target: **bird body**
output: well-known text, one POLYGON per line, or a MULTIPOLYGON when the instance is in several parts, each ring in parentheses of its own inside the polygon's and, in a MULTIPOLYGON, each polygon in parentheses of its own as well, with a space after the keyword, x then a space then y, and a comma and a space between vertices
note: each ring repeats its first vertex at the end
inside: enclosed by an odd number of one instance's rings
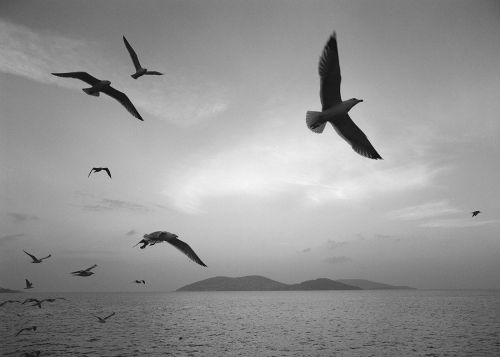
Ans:
POLYGON ((472 212, 472 217, 474 217, 481 213, 481 211, 477 210, 472 212))
POLYGON ((134 282, 137 284, 144 284, 145 286, 145 280, 135 280, 134 282))
POLYGON ((363 156, 373 159, 383 159, 373 147, 367 137, 352 120, 348 114, 352 107, 364 100, 354 98, 344 101, 341 100, 340 89, 341 78, 336 37, 335 31, 330 37, 322 52, 319 63, 319 73, 321 82, 320 87, 320 97, 322 105, 322 112, 308 111, 306 114, 306 123, 310 130, 316 133, 322 133, 327 122, 330 122, 338 134, 347 142, 351 145, 354 151, 363 156))
POLYGON ((199 258, 190 246, 186 243, 180 240, 177 235, 166 231, 157 231, 152 233, 144 235, 142 240, 135 245, 134 247, 140 244, 144 244, 139 248, 143 249, 147 246, 152 245, 163 242, 167 242, 169 243, 178 249, 189 258, 193 261, 198 264, 206 267, 205 263, 199 258))
POLYGON ((50 253, 48 256, 47 256, 39 259, 35 256, 23 250, 23 252, 32 258, 32 263, 42 263, 42 261, 52 256, 51 255, 50 253))
POLYGON ((25 279, 26 287, 23 289, 29 289, 33 288, 33 283, 31 282, 27 279, 25 279))
POLYGON ((105 167, 99 167, 97 168, 92 168, 89 173, 88 176, 89 177, 94 172, 96 173, 101 171, 105 171, 111 179, 112 177, 109 169, 105 167))
POLYGON ((125 45, 134 65, 136 72, 130 76, 135 79, 137 79, 142 76, 145 75, 162 75, 164 74, 156 71, 149 71, 145 68, 142 67, 140 63, 137 55, 135 51, 124 36, 123 35, 123 40, 125 45))
POLYGON ((51 73, 54 75, 59 77, 68 78, 73 78, 81 80, 87 83, 92 86, 89 88, 84 88, 83 91, 87 94, 93 96, 99 96, 99 93, 104 93, 116 100, 126 108, 128 112, 138 119, 143 121, 143 119, 126 94, 117 90, 111 86, 111 82, 107 80, 100 80, 94 77, 86 72, 68 72, 66 73, 51 73))
POLYGON ((95 263, 94 265, 86 269, 82 270, 80 270, 72 272, 70 273, 74 276, 78 276, 85 277, 90 276, 94 274, 91 270, 98 266, 95 263))

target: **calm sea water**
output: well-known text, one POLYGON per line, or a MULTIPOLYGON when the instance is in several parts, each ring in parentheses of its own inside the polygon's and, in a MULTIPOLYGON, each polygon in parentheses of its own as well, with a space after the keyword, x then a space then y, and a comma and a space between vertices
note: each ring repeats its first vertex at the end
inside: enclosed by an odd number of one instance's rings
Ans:
POLYGON ((44 304, 42 309, 15 304, 0 306, 0 351, 3 356, 17 356, 26 351, 41 350, 43 356, 297 356, 500 356, 500 291, 420 291, 230 292, 37 294, 0 294, 0 300, 32 297, 64 296, 70 300, 44 304), (107 315, 113 311, 117 314, 102 325, 91 314, 107 315), (36 325, 38 330, 13 337, 21 327, 36 325))

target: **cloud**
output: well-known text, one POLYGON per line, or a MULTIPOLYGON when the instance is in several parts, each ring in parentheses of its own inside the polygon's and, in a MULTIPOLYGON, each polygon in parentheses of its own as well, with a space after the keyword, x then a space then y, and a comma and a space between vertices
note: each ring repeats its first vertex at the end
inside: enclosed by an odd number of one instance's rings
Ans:
POLYGON ((37 216, 28 214, 20 213, 14 213, 10 212, 6 214, 13 218, 15 222, 22 222, 40 219, 37 216))
POLYGON ((351 258, 344 256, 334 256, 323 259, 323 262, 334 265, 344 263, 351 262, 352 260, 351 258))
POLYGON ((131 211, 149 211, 150 209, 143 205, 136 203, 128 201, 119 200, 113 199, 108 199, 104 198, 99 203, 91 205, 87 205, 83 206, 85 210, 94 211, 110 211, 114 210, 131 211))
POLYGON ((500 219, 488 220, 482 221, 476 220, 472 220, 470 217, 462 219, 444 219, 431 221, 420 224, 421 227, 438 228, 459 228, 474 227, 492 224, 496 224, 500 223, 500 219))
POLYGON ((446 200, 442 200, 409 207, 393 211, 388 213, 388 217, 392 219, 403 220, 418 220, 441 216, 454 214, 463 212, 457 208, 450 205, 446 200))
POLYGON ((132 236, 136 234, 137 232, 133 229, 129 231, 124 235, 131 236, 132 236))
POLYGON ((13 234, 11 235, 6 235, 2 237, 0 237, 0 245, 1 245, 8 242, 14 241, 21 237, 25 236, 25 234, 13 234))
MULTIPOLYGON (((191 125, 202 120, 215 117, 228 109, 230 96, 226 86, 210 76, 202 73, 189 73, 189 76, 171 68, 160 68, 168 74, 168 79, 162 78, 152 81, 136 81, 132 87, 128 78, 124 77, 123 73, 131 74, 131 66, 124 54, 118 58, 103 56, 107 52, 104 44, 65 36, 60 34, 40 31, 36 32, 25 26, 10 23, 0 19, 0 71, 17 75, 41 82, 81 90, 85 84, 76 80, 65 80, 51 75, 52 72, 67 72, 79 70, 87 71, 97 77, 104 75, 118 88, 126 88, 126 93, 138 107, 139 113, 143 110, 158 117, 171 121, 181 126, 191 125)), ((121 39, 117 38, 117 46, 121 45, 121 39)))
POLYGON ((325 244, 325 246, 326 248, 331 250, 339 248, 346 245, 348 243, 344 241, 334 241, 329 239, 325 244))
POLYGON ((307 253, 311 251, 311 248, 306 248, 302 250, 302 253, 307 253))

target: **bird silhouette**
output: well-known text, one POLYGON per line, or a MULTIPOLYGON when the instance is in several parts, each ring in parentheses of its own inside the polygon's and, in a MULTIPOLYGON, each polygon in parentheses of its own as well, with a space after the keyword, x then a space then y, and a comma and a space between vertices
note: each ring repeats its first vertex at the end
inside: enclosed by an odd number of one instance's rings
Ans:
POLYGON ((32 282, 31 282, 27 279, 25 279, 25 281, 26 287, 23 289, 31 289, 33 288, 32 284, 33 286, 32 282))
POLYGON ((472 217, 474 217, 481 213, 481 211, 477 210, 472 212, 472 217))
POLYGON ((134 247, 140 244, 144 244, 139 248, 144 249, 148 245, 152 245, 163 242, 167 242, 174 246, 187 256, 193 261, 202 266, 206 267, 205 263, 199 258, 190 246, 186 243, 180 240, 177 235, 166 231, 157 231, 149 234, 145 234, 143 239, 134 246, 134 247))
POLYGON ((23 328, 17 332, 15 336, 17 336, 23 332, 24 331, 36 331, 37 327, 38 326, 33 326, 29 327, 23 328))
POLYGON ((50 253, 48 256, 47 256, 39 259, 33 255, 23 250, 24 253, 31 257, 32 261, 32 263, 42 263, 42 261, 52 256, 51 255, 50 253))
POLYGON ((368 158, 375 159, 382 159, 361 129, 353 122, 348 113, 351 108, 364 100, 353 98, 342 102, 340 91, 341 76, 339 63, 336 33, 334 32, 330 37, 324 48, 319 61, 320 89, 320 97, 322 105, 322 112, 308 111, 306 114, 306 122, 309 129, 316 133, 322 133, 325 127, 326 122, 330 122, 335 130, 344 140, 348 142, 357 153, 368 158))
POLYGON ((102 323, 106 323, 106 320, 111 317, 115 315, 115 312, 111 313, 111 314, 107 316, 102 318, 98 316, 94 315, 91 315, 98 319, 98 322, 102 323))
POLYGON ((51 73, 54 75, 60 77, 69 78, 73 78, 81 80, 87 83, 93 87, 82 89, 86 94, 94 96, 98 96, 101 92, 108 95, 119 102, 121 104, 135 117, 143 122, 143 119, 130 100, 124 93, 117 90, 111 86, 111 82, 107 80, 100 80, 94 77, 86 72, 69 72, 67 73, 51 73))
POLYGON ((9 303, 21 303, 20 301, 16 300, 6 300, 8 301, 4 301, 0 303, 0 307, 1 307, 9 303))
POLYGON ((137 79, 142 76, 145 75, 162 75, 164 74, 156 71, 149 71, 145 68, 142 67, 139 61, 138 57, 136 53, 125 37, 126 36, 123 36, 123 40, 131 58, 135 68, 136 72, 130 76, 135 79, 137 79))
POLYGON ((145 280, 135 280, 134 282, 137 284, 145 284, 145 280))
POLYGON ((92 168, 89 173, 88 176, 89 178, 90 176, 94 171, 96 173, 101 171, 105 171, 111 179, 111 174, 109 169, 104 167, 100 167, 98 168, 92 168))
POLYGON ((98 266, 95 263, 94 265, 86 269, 82 270, 80 270, 72 272, 70 273, 73 274, 74 276, 78 276, 85 277, 95 274, 91 270, 98 266))

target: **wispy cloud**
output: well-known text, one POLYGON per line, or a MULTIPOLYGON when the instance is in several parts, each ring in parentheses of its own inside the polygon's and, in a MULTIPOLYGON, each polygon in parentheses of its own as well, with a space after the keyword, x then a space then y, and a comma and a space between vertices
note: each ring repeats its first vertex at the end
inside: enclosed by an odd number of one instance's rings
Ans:
POLYGON ((303 253, 307 253, 311 251, 311 248, 306 248, 301 251, 303 253))
MULTIPOLYGON (((126 88, 127 93, 139 109, 182 126, 190 125, 201 120, 214 117, 228 109, 230 95, 225 85, 215 79, 199 73, 182 74, 172 68, 162 68, 162 71, 168 72, 168 79, 158 78, 154 81, 136 81, 132 87, 126 80, 132 68, 125 52, 118 63, 116 59, 104 57, 104 45, 98 42, 68 37, 61 34, 38 31, 36 32, 27 27, 0 20, 0 71, 29 78, 41 82, 80 90, 86 84, 73 80, 62 80, 50 74, 54 72, 86 71, 98 77, 104 75, 116 85, 118 89, 126 88)), ((116 46, 122 46, 121 38, 116 38, 116 46)))
POLYGON ((11 235, 6 235, 2 237, 0 237, 0 245, 2 245, 2 244, 17 240, 19 238, 24 236, 26 234, 13 234, 11 235))
POLYGON ((435 220, 423 223, 420 225, 421 227, 444 228, 458 228, 475 227, 480 226, 500 223, 500 219, 488 220, 483 221, 477 220, 472 220, 470 217, 462 219, 447 219, 435 220))
POLYGON ((28 214, 8 212, 7 215, 11 217, 16 222, 22 222, 40 219, 37 216, 28 214))
POLYGON ((84 209, 91 211, 110 211, 114 210, 137 211, 149 211, 150 209, 143 205, 133 202, 106 198, 101 200, 96 204, 89 204, 84 206, 84 209))
POLYGON ((325 258, 323 261, 323 262, 334 265, 336 264, 340 264, 350 262, 352 261, 352 259, 348 257, 344 256, 330 256, 332 257, 325 258))
POLYGON ((132 236, 136 234, 137 232, 133 229, 129 231, 124 235, 128 236, 132 236))
POLYGON ((329 239, 325 244, 326 249, 328 249, 333 250, 344 246, 348 243, 344 241, 337 241, 331 240, 329 239))
POLYGON ((388 213, 388 217, 392 219, 407 220, 418 220, 431 218, 441 216, 454 214, 462 212, 461 210, 449 204, 449 202, 445 200, 440 201, 432 202, 414 206, 406 207, 402 209, 396 210, 388 213))

